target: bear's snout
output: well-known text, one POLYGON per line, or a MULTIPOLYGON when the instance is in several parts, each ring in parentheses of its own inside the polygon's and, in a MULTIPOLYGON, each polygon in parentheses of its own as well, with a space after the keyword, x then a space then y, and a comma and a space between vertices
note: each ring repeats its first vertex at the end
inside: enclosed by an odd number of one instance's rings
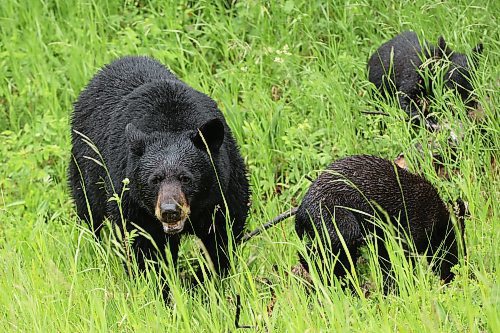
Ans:
POLYGON ((179 184, 166 182, 161 184, 158 194, 155 210, 155 217, 162 223, 164 232, 168 234, 175 234, 180 232, 183 230, 185 222, 190 214, 190 207, 184 194, 179 184))
POLYGON ((164 221, 168 223, 176 222, 181 219, 180 218, 181 214, 181 210, 180 207, 175 204, 166 203, 162 203, 160 206, 160 211, 163 222, 164 221))

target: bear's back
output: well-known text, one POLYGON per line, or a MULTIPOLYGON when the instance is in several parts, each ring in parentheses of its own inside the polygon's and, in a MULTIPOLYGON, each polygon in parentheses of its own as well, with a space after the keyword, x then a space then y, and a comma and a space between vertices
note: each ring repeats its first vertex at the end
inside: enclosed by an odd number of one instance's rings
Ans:
POLYGON ((124 90, 130 92, 139 86, 152 81, 161 80, 177 80, 176 76, 168 70, 165 66, 154 59, 144 56, 126 56, 115 61, 103 67, 91 81, 88 86, 92 86, 95 84, 119 90, 124 90))
MULTIPOLYGON (((383 44, 373 53, 368 62, 369 75, 369 81, 375 84, 381 90, 383 83, 383 77, 390 74, 390 78, 397 90, 403 89, 407 89, 407 85, 412 86, 417 83, 419 77, 416 69, 422 64, 422 49, 421 44, 415 32, 411 31, 405 31, 383 44)), ((392 88, 389 83, 384 89, 390 91, 392 88)))
POLYGON ((392 39, 382 44, 371 57, 369 62, 371 65, 382 62, 387 70, 393 58, 395 67, 399 63, 405 63, 405 60, 412 59, 421 52, 421 44, 415 32, 411 31, 405 31, 392 39))
POLYGON ((139 56, 127 56, 119 59, 103 67, 91 80, 80 95, 75 105, 74 117, 85 116, 90 111, 111 107, 119 103, 124 97, 128 95, 137 88, 149 82, 161 80, 179 80, 165 66, 152 58, 139 56))
MULTIPOLYGON (((302 209, 306 210, 310 207, 317 209, 320 202, 331 210, 336 206, 347 207, 371 214, 376 206, 372 206, 373 201, 392 217, 400 217, 400 222, 409 219, 427 229, 440 220, 448 218, 447 211, 435 188, 425 179, 409 172, 399 167, 390 161, 378 157, 366 155, 358 155, 344 158, 334 162, 324 171, 312 185, 303 201, 302 209)), ((359 222, 365 220, 366 216, 360 213, 356 213, 359 222)))

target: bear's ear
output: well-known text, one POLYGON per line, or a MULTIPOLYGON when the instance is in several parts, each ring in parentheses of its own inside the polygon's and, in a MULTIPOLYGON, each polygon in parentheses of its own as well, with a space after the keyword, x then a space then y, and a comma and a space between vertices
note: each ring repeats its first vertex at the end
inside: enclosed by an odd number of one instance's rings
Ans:
POLYGON ((482 43, 478 43, 472 50, 472 54, 471 56, 472 60, 472 64, 476 69, 479 65, 479 56, 482 54, 483 50, 483 45, 482 43))
POLYGON ((224 126, 219 119, 216 118, 208 121, 199 128, 197 129, 192 138, 193 144, 199 149, 206 150, 207 145, 211 153, 217 153, 224 139, 224 126))
POLYGON ((448 54, 448 51, 446 42, 443 36, 440 36, 438 39, 437 57, 440 58, 441 58, 448 54))
POLYGON ((144 153, 145 147, 145 142, 147 135, 138 129, 131 123, 128 123, 125 128, 125 132, 127 139, 130 151, 135 155, 140 156, 144 153))
POLYGON ((473 53, 477 54, 478 55, 482 54, 483 50, 483 44, 481 43, 477 44, 473 49, 473 53))

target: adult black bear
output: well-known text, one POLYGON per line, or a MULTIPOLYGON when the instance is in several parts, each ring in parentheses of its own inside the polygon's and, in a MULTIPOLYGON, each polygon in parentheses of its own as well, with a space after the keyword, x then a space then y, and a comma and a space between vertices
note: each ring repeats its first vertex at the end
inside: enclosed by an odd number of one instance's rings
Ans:
MULTIPOLYGON (((355 264, 359 255, 358 248, 365 243, 366 237, 371 234, 384 235, 379 225, 374 224, 374 215, 386 222, 385 212, 396 230, 403 231, 410 236, 418 252, 423 254, 427 249, 429 257, 435 255, 438 261, 435 267, 444 281, 449 282, 454 276, 450 269, 458 262, 458 249, 457 242, 462 240, 463 234, 457 238, 449 212, 435 189, 428 181, 401 168, 390 161, 373 156, 361 155, 343 158, 331 164, 312 184, 297 211, 295 224, 296 232, 302 240, 306 235, 308 239, 307 247, 313 257, 318 254, 311 243, 317 231, 323 244, 328 245, 328 241, 325 237, 329 238, 332 254, 340 255, 332 273, 341 278, 350 267, 347 254, 344 250, 339 236, 332 221, 333 217, 355 264)), ((381 266, 385 274, 390 271, 390 263, 384 239, 379 237, 378 250, 381 266)), ((460 205, 459 219, 463 233, 464 206, 460 205)), ((307 262, 301 257, 301 264, 307 268, 307 262)), ((331 256, 326 260, 334 260, 331 256)))
MULTIPOLYGON (((168 243, 174 262, 176 262, 181 234, 193 233, 201 239, 213 262, 217 272, 224 272, 229 266, 228 233, 238 240, 242 235, 249 207, 249 186, 244 163, 232 134, 222 114, 213 100, 182 82, 156 60, 146 57, 124 57, 106 66, 94 77, 83 91, 75 104, 71 123, 72 133, 72 157, 69 167, 69 181, 79 217, 89 223, 98 234, 105 216, 122 226, 122 218, 116 202, 107 200, 115 193, 121 194, 124 179, 129 178, 129 190, 124 193, 122 209, 127 229, 133 229, 135 224, 147 231, 162 252, 168 243), (88 141, 93 142, 103 159, 92 148, 88 141)), ((139 266, 144 267, 144 259, 162 257, 146 237, 138 236, 134 243, 139 266)))
MULTIPOLYGON (((445 68, 444 81, 446 87, 456 89, 464 102, 470 106, 474 104, 472 97, 473 88, 471 84, 471 74, 476 66, 475 62, 463 54, 452 51, 447 45, 443 37, 439 38, 437 48, 424 40, 421 44, 416 33, 411 31, 406 31, 383 44, 372 54, 368 62, 369 79, 386 98, 396 97, 400 106, 410 117, 414 122, 418 122, 419 114, 422 109, 422 102, 428 97, 432 97, 433 91, 432 83, 425 87, 423 74, 424 66, 429 65, 432 73, 438 74, 438 66, 445 68)), ((478 44, 473 50, 473 54, 480 54, 483 48, 482 44, 478 44)))

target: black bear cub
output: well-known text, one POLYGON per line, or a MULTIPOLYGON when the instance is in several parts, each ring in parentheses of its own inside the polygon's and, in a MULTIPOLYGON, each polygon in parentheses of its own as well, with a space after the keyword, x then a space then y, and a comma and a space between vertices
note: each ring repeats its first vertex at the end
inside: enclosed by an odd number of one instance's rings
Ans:
MULTIPOLYGON (((331 255, 338 255, 338 260, 333 270, 334 276, 343 277, 350 268, 347 254, 344 250, 332 219, 336 222, 338 229, 344 239, 354 264, 359 256, 358 248, 364 244, 367 236, 373 234, 379 235, 378 244, 379 262, 384 273, 389 273, 391 267, 380 224, 374 223, 374 216, 386 222, 385 212, 396 231, 403 231, 411 237, 418 253, 426 252, 430 256, 435 255, 438 261, 435 267, 444 281, 449 282, 454 276, 450 269, 458 263, 458 241, 462 241, 462 235, 457 237, 449 212, 433 186, 424 178, 406 171, 390 161, 374 156, 360 155, 343 158, 331 164, 311 185, 296 213, 295 228, 298 235, 301 239, 307 238, 307 248, 312 257, 320 255, 324 263, 333 262, 333 256, 324 258, 319 250, 313 250, 312 241, 317 233, 320 237, 321 242, 329 247, 331 255)), ((308 269, 305 259, 300 257, 302 265, 308 269)), ((461 207, 460 217, 465 213, 461 207)), ((462 225, 462 218, 458 218, 462 225)))
MULTIPOLYGON (((368 62, 369 79, 386 98, 397 97, 400 106, 410 117, 414 122, 418 122, 418 116, 422 109, 422 102, 428 97, 432 97, 432 86, 426 90, 422 73, 423 68, 429 60, 435 60, 444 59, 444 62, 430 61, 431 71, 436 74, 438 70, 432 66, 445 66, 444 82, 446 87, 454 89, 458 92, 462 100, 469 106, 475 105, 472 96, 473 88, 471 84, 471 74, 476 66, 475 59, 468 58, 463 54, 455 52, 448 47, 443 37, 439 38, 437 47, 425 41, 420 42, 416 33, 411 31, 406 31, 383 44, 372 54, 368 62)), ((478 44, 473 50, 473 54, 480 54, 483 48, 482 44, 478 44)))
POLYGON ((82 92, 75 104, 71 122, 72 136, 72 157, 69 167, 69 182, 79 218, 89 222, 98 235, 105 217, 122 226, 122 213, 128 230, 132 230, 135 224, 146 231, 156 243, 160 254, 146 236, 138 236, 133 243, 139 266, 144 267, 144 260, 162 258, 164 249, 168 243, 174 263, 177 258, 181 234, 192 233, 201 239, 213 262, 217 272, 223 272, 228 268, 229 260, 228 233, 238 240, 242 235, 248 211, 249 186, 244 163, 232 134, 221 112, 213 100, 204 94, 193 89, 178 79, 164 66, 154 59, 146 57, 125 57, 111 63, 98 72, 82 92), (121 213, 116 202, 107 200, 115 193, 121 194, 125 177, 129 179, 129 190, 124 192, 121 213))

